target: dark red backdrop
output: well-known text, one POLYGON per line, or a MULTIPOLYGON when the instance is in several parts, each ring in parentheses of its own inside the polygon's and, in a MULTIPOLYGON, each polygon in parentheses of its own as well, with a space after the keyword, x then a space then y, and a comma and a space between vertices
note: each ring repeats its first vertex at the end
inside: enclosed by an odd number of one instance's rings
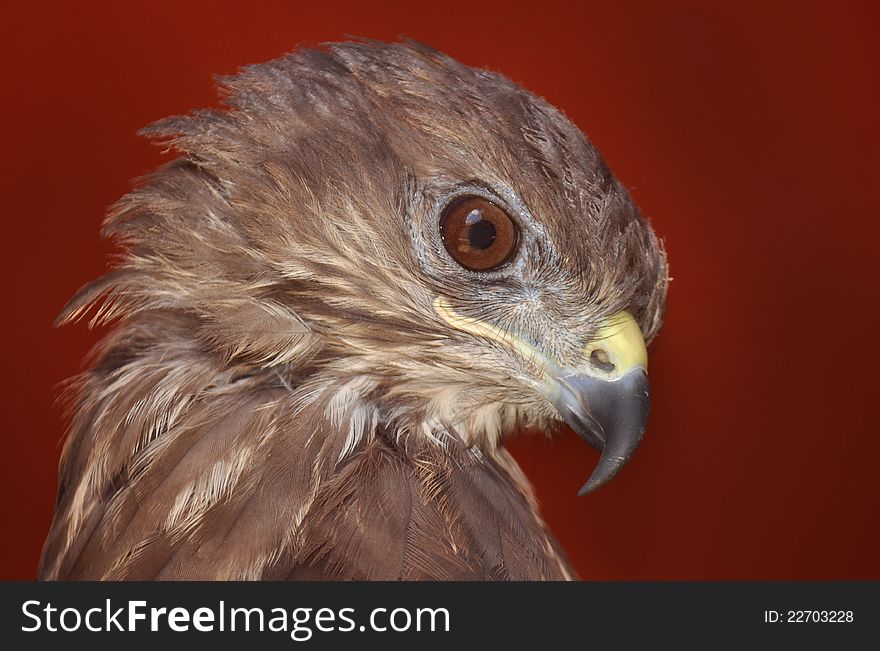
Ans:
POLYGON ((360 35, 389 40, 403 34, 428 42, 470 64, 498 69, 559 106, 594 139, 667 242, 673 278, 666 326, 651 353, 656 405, 647 438, 633 462, 615 482, 587 499, 574 496, 596 456, 571 434, 554 444, 535 437, 514 443, 515 453, 536 485, 546 517, 584 577, 637 579, 880 579, 878 352, 878 62, 876 20, 865 6, 836 2, 831 11, 793 2, 791 11, 757 2, 635 5, 620 3, 434 3, 151 2, 139 3, 3 3, 0 18, 3 225, 3 450, 0 468, 3 531, 0 578, 32 578, 51 513, 63 416, 52 404, 55 384, 73 373, 96 335, 81 327, 51 329, 53 316, 78 286, 102 272, 109 249, 96 234, 105 208, 162 159, 158 151, 135 138, 136 129, 160 117, 216 103, 210 75, 277 56, 297 45, 360 35))

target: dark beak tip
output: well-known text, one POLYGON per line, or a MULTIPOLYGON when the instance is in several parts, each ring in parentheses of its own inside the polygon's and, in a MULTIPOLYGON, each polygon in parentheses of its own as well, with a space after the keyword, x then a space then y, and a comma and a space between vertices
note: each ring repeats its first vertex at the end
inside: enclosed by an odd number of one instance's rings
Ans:
POLYGON ((591 485, 589 481, 583 485, 577 493, 577 497, 582 497, 588 495, 599 487, 591 485))
POLYGON ((606 460, 600 458, 600 461, 587 481, 576 494, 580 497, 592 493, 611 481, 619 472, 625 464, 627 460, 621 458, 618 462, 610 464, 602 463, 606 460))
POLYGON ((578 492, 578 496, 584 496, 595 491, 615 477, 635 452, 644 435, 650 410, 650 389, 646 372, 641 368, 615 381, 606 382, 587 376, 568 376, 565 383, 573 390, 570 396, 575 402, 564 405, 560 411, 575 431, 586 441, 601 451, 600 459, 589 479, 578 492), (596 434, 593 425, 598 425, 604 435, 601 439, 596 434))

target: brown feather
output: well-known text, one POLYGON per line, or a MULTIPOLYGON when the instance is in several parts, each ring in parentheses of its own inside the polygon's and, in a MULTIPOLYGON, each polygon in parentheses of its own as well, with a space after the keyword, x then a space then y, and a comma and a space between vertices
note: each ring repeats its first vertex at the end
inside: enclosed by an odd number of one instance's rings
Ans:
POLYGON ((663 247, 588 139, 556 109, 497 74, 469 68, 421 44, 359 42, 292 54, 223 80, 226 107, 165 120, 144 131, 181 154, 112 207, 103 231, 123 249, 115 270, 80 290, 57 319, 64 324, 92 313, 91 322, 117 324, 94 353, 91 367, 71 385, 73 416, 59 471, 59 498, 38 574, 45 579, 563 579, 574 574, 540 517, 530 487, 503 446, 503 438, 522 426, 553 430, 560 417, 538 391, 534 366, 516 351, 450 327, 432 307, 441 296, 463 313, 518 335, 564 365, 578 359, 602 318, 624 308, 635 314, 648 340, 660 327, 668 281, 663 247), (516 263, 493 275, 469 274, 443 253, 436 215, 450 196, 464 191, 485 194, 519 216, 524 239, 516 263))

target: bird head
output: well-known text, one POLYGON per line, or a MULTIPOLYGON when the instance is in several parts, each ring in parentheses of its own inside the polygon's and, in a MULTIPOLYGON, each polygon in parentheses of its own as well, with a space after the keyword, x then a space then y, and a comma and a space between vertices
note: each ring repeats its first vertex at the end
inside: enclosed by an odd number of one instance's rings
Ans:
POLYGON ((193 348, 220 361, 228 382, 257 377, 288 387, 297 401, 328 391, 328 417, 349 428, 347 451, 378 427, 403 436, 422 436, 440 445, 451 435, 487 453, 518 427, 552 430, 564 421, 603 454, 584 491, 592 490, 610 479, 633 453, 645 429, 649 406, 646 344, 660 327, 667 283, 666 257, 654 233, 588 139, 557 109, 498 74, 471 68, 422 45, 360 42, 292 54, 222 80, 226 107, 161 121, 145 132, 183 153, 115 206, 105 229, 127 249, 117 270, 74 300, 61 318, 75 318, 98 295, 106 296, 98 318, 170 311, 187 315, 193 348))

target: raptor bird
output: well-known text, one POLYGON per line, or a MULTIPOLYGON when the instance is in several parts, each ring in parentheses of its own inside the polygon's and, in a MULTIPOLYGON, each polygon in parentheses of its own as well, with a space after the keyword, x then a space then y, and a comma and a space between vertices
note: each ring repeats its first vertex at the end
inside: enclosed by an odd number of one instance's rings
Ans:
POLYGON ((571 579, 576 574, 540 516, 531 487, 504 445, 505 437, 521 429, 555 432, 565 423, 602 453, 583 493, 607 482, 632 455, 644 432, 649 410, 646 345, 660 328, 669 276, 663 246, 589 140, 557 109, 499 74, 469 67, 420 43, 356 41, 299 51, 221 79, 223 106, 159 121, 144 133, 180 155, 143 180, 111 209, 103 230, 122 250, 112 271, 79 290, 57 321, 115 324, 93 353, 87 370, 72 382, 71 423, 60 463, 58 501, 38 573, 43 579, 571 579))

